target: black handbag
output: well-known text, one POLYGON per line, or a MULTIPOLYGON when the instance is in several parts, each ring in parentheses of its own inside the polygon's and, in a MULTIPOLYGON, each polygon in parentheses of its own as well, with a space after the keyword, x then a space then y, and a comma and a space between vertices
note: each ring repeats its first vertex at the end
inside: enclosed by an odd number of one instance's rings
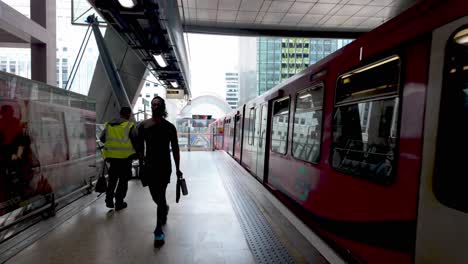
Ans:
POLYGON ((178 203, 180 199, 180 193, 182 190, 182 193, 184 196, 188 195, 188 191, 185 179, 182 177, 178 177, 176 185, 176 203, 178 203))
POLYGON ((106 192, 107 188, 107 180, 105 176, 105 171, 107 166, 105 162, 105 160, 102 168, 102 172, 99 177, 96 183, 95 190, 96 192, 101 194, 102 193, 106 192))

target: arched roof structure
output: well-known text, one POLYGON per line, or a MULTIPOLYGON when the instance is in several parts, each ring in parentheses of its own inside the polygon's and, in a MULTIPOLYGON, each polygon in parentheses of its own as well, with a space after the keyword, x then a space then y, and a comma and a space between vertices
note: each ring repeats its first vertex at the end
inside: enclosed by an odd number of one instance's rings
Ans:
POLYGON ((231 107, 227 103, 226 101, 216 96, 210 95, 203 95, 195 98, 181 110, 177 118, 190 118, 194 115, 212 115, 212 118, 215 119, 220 117, 232 111, 231 107))

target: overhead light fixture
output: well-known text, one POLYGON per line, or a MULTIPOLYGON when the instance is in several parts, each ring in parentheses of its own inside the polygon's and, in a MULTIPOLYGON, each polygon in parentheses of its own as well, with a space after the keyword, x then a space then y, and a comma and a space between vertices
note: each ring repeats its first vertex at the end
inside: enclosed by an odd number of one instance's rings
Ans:
POLYGON ((468 45, 468 29, 464 29, 464 30, 459 31, 454 37, 455 42, 462 45, 468 45))
POLYGON ((136 5, 135 4, 133 0, 118 0, 121 6, 125 8, 132 8, 136 5))
POLYGON ((178 88, 179 86, 177 82, 178 81, 170 81, 170 83, 174 88, 178 88))
POLYGON ((163 68, 167 67, 167 63, 163 56, 161 55, 163 54, 156 54, 158 55, 153 55, 158 65, 163 68))

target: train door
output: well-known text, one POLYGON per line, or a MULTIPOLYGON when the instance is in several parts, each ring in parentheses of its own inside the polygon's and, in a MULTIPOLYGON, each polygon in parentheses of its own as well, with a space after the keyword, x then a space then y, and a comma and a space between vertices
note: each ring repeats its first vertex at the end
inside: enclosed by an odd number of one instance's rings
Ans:
POLYGON ((266 138, 267 134, 268 108, 268 104, 264 102, 264 104, 257 108, 257 117, 255 122, 259 124, 256 127, 256 138, 258 138, 257 151, 256 150, 257 155, 257 159, 256 174, 257 178, 262 182, 264 182, 264 173, 266 161, 266 142, 267 142, 266 138))
POLYGON ((468 263, 468 253, 466 249, 468 244, 468 201, 466 193, 468 192, 468 170, 466 166, 468 142, 468 16, 436 29, 433 33, 432 37, 428 87, 427 88, 424 140, 418 211, 415 263, 468 263))
POLYGON ((237 161, 241 162, 242 150, 242 144, 243 124, 243 117, 244 117, 243 113, 240 113, 235 116, 235 123, 234 142, 234 157, 237 161))
POLYGON ((226 120, 226 124, 225 126, 227 130, 226 131, 226 136, 224 137, 226 142, 225 144, 227 153, 233 156, 233 148, 234 122, 232 117, 230 117, 230 118, 226 120))

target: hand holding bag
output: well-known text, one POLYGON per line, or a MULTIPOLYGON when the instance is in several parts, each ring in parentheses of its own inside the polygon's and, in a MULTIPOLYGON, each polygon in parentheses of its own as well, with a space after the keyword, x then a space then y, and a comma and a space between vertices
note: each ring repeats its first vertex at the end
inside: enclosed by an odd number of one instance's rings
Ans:
POLYGON ((105 170, 107 166, 104 160, 104 163, 102 167, 102 171, 96 183, 95 190, 96 192, 101 194, 102 193, 106 192, 107 188, 107 181, 105 177, 105 170))
POLYGON ((182 194, 185 196, 188 195, 188 191, 185 179, 181 176, 183 175, 182 172, 179 171, 177 176, 176 191, 176 203, 178 203, 180 199, 180 193, 182 190, 182 194))

